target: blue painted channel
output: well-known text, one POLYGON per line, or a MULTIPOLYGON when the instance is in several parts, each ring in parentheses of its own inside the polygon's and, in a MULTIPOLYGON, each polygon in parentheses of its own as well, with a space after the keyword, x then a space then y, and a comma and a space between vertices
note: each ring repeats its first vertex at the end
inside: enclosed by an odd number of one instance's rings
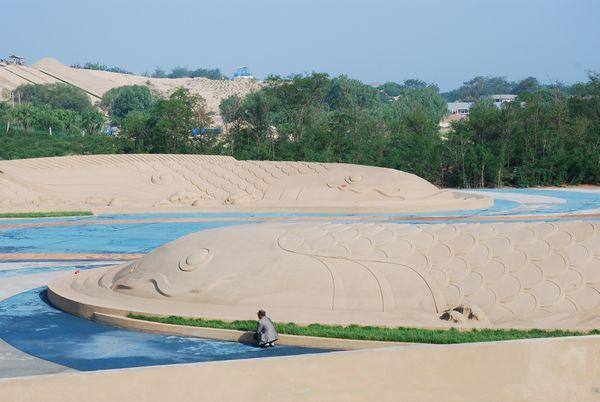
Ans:
POLYGON ((0 253, 146 253, 166 243, 188 234, 199 231, 214 228, 249 223, 243 221, 235 222, 171 222, 98 225, 54 226, 18 228, 0 231, 0 253))
POLYGON ((75 369, 85 371, 171 364, 296 355, 310 353, 324 353, 330 350, 284 346, 262 349, 240 343, 144 333, 110 327, 68 314, 54 308, 47 303, 44 288, 39 288, 19 294, 0 302, 0 337, 14 347, 33 356, 75 369))
MULTIPOLYGON (((120 215, 102 215, 95 217, 81 217, 73 220, 83 225, 28 227, 13 229, 0 229, 0 253, 146 253, 166 243, 193 232, 214 228, 251 223, 248 218, 264 217, 291 218, 325 216, 361 216, 367 220, 370 215, 374 220, 391 219, 396 223, 435 223, 435 220, 424 222, 416 218, 425 216, 445 218, 452 217, 463 218, 484 216, 497 218, 498 222, 522 204, 515 202, 496 198, 494 204, 491 208, 472 211, 453 211, 445 213, 425 214, 333 214, 259 213, 183 213, 120 215), (181 218, 233 218, 233 221, 221 222, 143 222, 152 218, 176 219, 181 218), (135 223, 123 223, 105 224, 113 220, 125 218, 140 220, 135 223), (100 221, 104 224, 95 225, 92 223, 100 221)), ((543 195, 563 199, 565 203, 542 205, 538 210, 526 212, 529 215, 542 215, 550 213, 566 213, 587 210, 600 209, 600 193, 571 191, 530 189, 508 189, 504 190, 485 190, 507 194, 543 195)), ((30 219, 28 223, 45 222, 48 220, 30 219)), ((15 223, 11 220, 0 220, 0 223, 15 223)), ((445 220, 440 222, 449 223, 453 221, 445 220)))
MULTIPOLYGON (((117 264, 117 262, 109 262, 92 264, 72 261, 70 264, 66 262, 62 265, 43 266, 21 267, 9 269, 4 268, 0 270, 0 279, 25 275, 32 275, 50 272, 67 271, 84 270, 103 267, 104 266, 117 264)), ((10 263, 0 263, 0 267, 3 265, 10 265, 10 263)))

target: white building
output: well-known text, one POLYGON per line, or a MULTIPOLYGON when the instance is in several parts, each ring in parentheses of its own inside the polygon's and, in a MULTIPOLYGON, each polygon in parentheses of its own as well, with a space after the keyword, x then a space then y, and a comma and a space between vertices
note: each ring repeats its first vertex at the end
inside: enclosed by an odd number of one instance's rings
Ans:
MULTIPOLYGON (((447 102, 448 111, 448 115, 452 115, 467 116, 474 102, 465 102, 460 101, 456 102, 447 102)), ((517 95, 503 94, 498 94, 496 95, 488 95, 481 97, 484 99, 491 100, 496 107, 501 108, 505 103, 509 103, 514 101, 517 99, 517 95)))
POLYGON ((496 107, 501 108, 503 104, 512 102, 516 100, 517 96, 518 95, 502 94, 498 94, 494 95, 489 95, 481 97, 484 99, 487 99, 492 101, 496 107))
POLYGON ((448 103, 447 104, 448 110, 448 114, 451 115, 460 115, 465 116, 469 114, 470 109, 473 104, 473 102, 450 102, 448 103))

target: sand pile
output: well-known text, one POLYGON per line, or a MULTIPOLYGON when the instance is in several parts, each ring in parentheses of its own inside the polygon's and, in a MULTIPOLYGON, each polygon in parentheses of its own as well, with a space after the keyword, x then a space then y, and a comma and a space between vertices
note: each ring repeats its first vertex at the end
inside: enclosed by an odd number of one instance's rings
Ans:
POLYGON ((0 94, 5 93, 4 98, 19 85, 29 83, 42 84, 60 82, 65 82, 80 88, 91 96, 94 101, 98 101, 104 93, 113 88, 128 85, 147 85, 151 88, 166 96, 179 87, 187 88, 193 93, 201 96, 206 100, 208 110, 216 114, 216 123, 220 124, 219 105, 222 100, 230 96, 235 95, 242 97, 260 88, 261 82, 251 79, 223 80, 213 80, 205 78, 182 78, 178 79, 160 78, 155 78, 102 71, 79 69, 67 66, 52 58, 45 58, 30 66, 18 66, 14 65, 0 66, 0 94))
POLYGON ((5 99, 10 99, 10 92, 20 85, 33 83, 38 84, 47 84, 60 82, 58 80, 45 74, 36 69, 30 67, 18 65, 0 65, 0 100, 5 99))

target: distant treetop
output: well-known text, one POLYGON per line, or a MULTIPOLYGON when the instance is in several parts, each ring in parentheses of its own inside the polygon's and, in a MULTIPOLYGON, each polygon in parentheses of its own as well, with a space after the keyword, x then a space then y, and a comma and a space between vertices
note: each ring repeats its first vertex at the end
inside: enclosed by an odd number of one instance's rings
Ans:
POLYGON ((153 78, 192 78, 201 77, 216 80, 227 79, 227 77, 221 73, 220 69, 218 68, 209 69, 205 68, 198 68, 194 70, 184 67, 180 66, 176 66, 169 72, 159 67, 155 69, 154 73, 149 75, 153 78))
POLYGON ((386 96, 393 98, 397 97, 408 90, 430 88, 439 93, 439 87, 435 84, 429 84, 424 81, 417 79, 407 79, 401 84, 393 82, 387 82, 377 88, 382 91, 386 96))
POLYGON ((82 114, 94 109, 90 98, 80 89, 65 83, 55 83, 51 84, 25 84, 21 85, 14 90, 14 97, 19 99, 22 103, 28 103, 39 107, 46 106, 51 108, 60 109, 71 110, 82 114))
POLYGON ((112 72, 126 74, 132 74, 131 72, 116 66, 109 66, 96 62, 87 62, 82 64, 76 63, 71 65, 72 68, 86 69, 91 70, 96 70, 112 72))
POLYGON ((571 87, 565 85, 559 82, 546 85, 540 84, 536 78, 531 76, 519 81, 508 81, 506 77, 496 76, 477 76, 467 81, 466 81, 458 88, 441 94, 448 102, 460 101, 474 101, 490 95, 506 94, 519 95, 536 92, 541 89, 548 88, 556 88, 567 93, 571 93, 571 87))

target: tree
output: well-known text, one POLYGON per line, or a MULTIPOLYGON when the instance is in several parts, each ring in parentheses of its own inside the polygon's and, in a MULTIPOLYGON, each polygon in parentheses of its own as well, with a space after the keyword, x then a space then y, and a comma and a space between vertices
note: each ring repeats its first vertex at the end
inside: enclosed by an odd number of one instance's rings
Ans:
POLYGON ((220 114, 226 127, 230 124, 234 124, 238 121, 237 125, 239 126, 240 117, 240 112, 242 100, 238 95, 233 95, 222 100, 219 106, 220 114))
POLYGON ((150 109, 155 102, 159 95, 151 91, 147 86, 141 85, 131 85, 113 88, 103 95, 100 106, 109 113, 110 117, 117 122, 126 116, 130 111, 146 111, 150 109))
POLYGON ((439 89, 437 85, 433 84, 429 84, 424 81, 417 79, 407 79, 401 84, 396 83, 392 82, 388 82, 378 87, 378 89, 384 92, 388 97, 395 98, 407 91, 418 89, 424 89, 430 87, 434 91, 439 93, 439 89))
POLYGON ((240 131, 242 120, 241 105, 242 107, 242 100, 238 95, 233 95, 222 100, 219 107, 221 117, 222 117, 230 153, 233 155, 235 152, 235 139, 232 134, 240 131))
POLYGON ((600 73, 594 72, 588 72, 589 83, 578 83, 573 86, 573 95, 569 100, 569 106, 571 111, 576 115, 581 116, 585 116, 598 122, 600 119, 600 73))
MULTIPOLYGON (((184 88, 178 88, 166 99, 160 99, 152 107, 149 112, 145 130, 137 134, 143 142, 144 150, 151 153, 182 153, 193 149, 190 137, 194 129, 207 127, 213 122, 207 112, 204 99, 199 96, 190 94, 189 90, 184 88)), ((132 124, 129 120, 128 124, 132 124)))
POLYGON ((431 86, 435 88, 437 91, 437 86, 429 84, 428 84, 424 81, 417 79, 408 79, 403 82, 403 89, 422 89, 431 86))
POLYGON ((387 82, 382 85, 378 88, 381 90, 388 96, 393 98, 400 95, 402 92, 403 88, 401 85, 394 82, 387 82))
POLYGON ((211 79, 215 80, 226 79, 227 77, 221 73, 220 69, 216 68, 210 69, 202 68, 198 68, 193 70, 186 67, 176 66, 168 73, 164 70, 160 68, 156 68, 154 73, 152 75, 153 78, 191 78, 202 77, 211 79))
POLYGON ((405 89, 391 105, 390 112, 391 110, 390 118, 400 119, 403 116, 407 116, 422 109, 430 124, 437 125, 447 113, 447 103, 433 87, 428 86, 405 89))
POLYGON ((271 129, 270 112, 270 103, 265 92, 257 91, 246 96, 242 104, 243 119, 247 123, 247 127, 241 130, 234 142, 245 146, 246 150, 251 152, 252 158, 257 159, 273 158, 274 151, 273 146, 273 133, 269 130, 271 129))
POLYGON ((152 73, 151 77, 156 78, 167 78, 167 74, 165 70, 159 67, 156 67, 154 73, 152 73))
POLYGON ((448 101, 464 100, 469 101, 475 101, 486 95, 501 94, 511 94, 514 85, 504 77, 489 77, 477 76, 465 82, 464 82, 462 86, 455 90, 442 94, 448 101))
POLYGON ((111 67, 97 62, 87 62, 82 64, 78 63, 72 64, 71 67, 74 68, 105 71, 124 74, 132 74, 131 72, 119 67, 115 66, 111 67))
POLYGON ((511 92, 513 94, 519 95, 525 93, 531 93, 536 91, 540 89, 540 85, 538 81, 535 77, 530 76, 522 80, 515 84, 511 92))
POLYGON ((36 106, 48 106, 52 108, 72 110, 79 113, 84 113, 94 108, 88 95, 80 89, 69 84, 59 83, 54 84, 25 84, 20 86, 15 89, 14 94, 15 98, 20 100, 23 103, 29 103, 36 106))
POLYGON ((145 143, 150 139, 149 132, 149 113, 135 110, 129 112, 122 121, 122 136, 128 139, 131 143, 131 151, 137 153, 146 152, 152 145, 145 143))

